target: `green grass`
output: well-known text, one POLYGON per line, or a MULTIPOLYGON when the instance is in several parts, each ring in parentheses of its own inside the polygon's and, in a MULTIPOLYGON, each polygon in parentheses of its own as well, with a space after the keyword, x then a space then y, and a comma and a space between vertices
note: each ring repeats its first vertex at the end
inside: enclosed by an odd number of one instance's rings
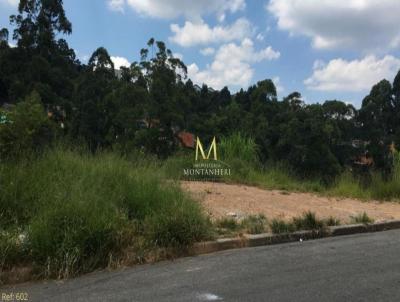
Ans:
POLYGON ((84 151, 73 151, 60 149, 47 152, 39 158, 0 164, 0 270, 25 263, 33 264, 38 275, 48 277, 67 277, 86 272, 109 265, 110 259, 117 261, 122 256, 125 249, 135 246, 138 241, 142 241, 149 250, 164 247, 181 248, 211 237, 211 225, 199 205, 180 189, 179 185, 173 181, 166 181, 158 164, 144 159, 138 159, 134 162, 126 160, 112 153, 102 153, 91 155, 84 151), (26 237, 23 241, 19 240, 22 234, 26 237))
POLYGON ((216 236, 221 237, 230 237, 235 236, 242 232, 242 227, 235 218, 228 217, 224 217, 216 220, 215 220, 213 224, 216 236))
POLYGON ((241 228, 240 227, 240 226, 236 219, 232 218, 221 218, 217 220, 214 223, 216 227, 229 230, 231 231, 235 231, 241 228))
MULTIPOLYGON (((283 219, 275 218, 270 221, 262 214, 256 215, 250 215, 242 219, 240 223, 235 219, 231 218, 222 218, 215 221, 214 224, 219 232, 220 235, 226 235, 231 236, 245 233, 248 234, 258 234, 265 233, 270 231, 275 234, 292 233, 292 232, 305 230, 322 231, 327 227, 340 225, 340 221, 334 217, 330 217, 327 219, 321 220, 316 217, 315 213, 309 211, 288 221, 283 219)), ((365 217, 359 216, 359 219, 366 219, 365 217)))
POLYGON ((313 192, 325 196, 335 197, 352 198, 363 200, 400 201, 400 155, 397 154, 392 179, 384 181, 380 173, 373 171, 371 174, 371 183, 366 187, 357 179, 348 172, 343 172, 334 182, 329 185, 325 185, 317 179, 302 179, 295 176, 288 168, 283 165, 272 165, 264 167, 254 167, 247 173, 235 173, 236 171, 232 168, 232 177, 229 181, 253 185, 268 189, 275 189, 292 192, 313 192))
POLYGON ((378 200, 383 201, 400 200, 400 154, 396 152, 395 157, 394 168, 392 177, 388 180, 384 180, 379 172, 375 171, 371 173, 371 181, 367 186, 362 184, 362 182, 352 176, 350 173, 346 172, 341 175, 332 186, 326 189, 323 193, 330 196, 334 196, 355 198, 365 200, 378 200))
POLYGON ((253 234, 260 234, 266 232, 268 229, 268 225, 267 220, 265 216, 261 214, 257 215, 250 215, 245 217, 239 222, 234 218, 229 217, 217 219, 214 223, 216 230, 219 235, 228 236, 234 236, 242 233, 253 234))
POLYGON ((273 219, 270 224, 270 228, 272 232, 272 233, 277 234, 286 233, 290 233, 296 231, 296 228, 294 224, 290 222, 287 222, 281 219, 273 219))
POLYGON ((338 219, 332 216, 330 216, 330 217, 324 220, 323 223, 327 226, 337 226, 341 225, 341 221, 338 219))
POLYGON ((249 234, 258 234, 265 233, 267 229, 268 224, 267 219, 263 214, 258 214, 260 215, 251 215, 244 218, 241 223, 241 227, 249 234))
POLYGON ((351 217, 352 222, 356 224, 366 224, 373 223, 374 221, 373 219, 368 216, 366 212, 363 212, 363 213, 356 215, 358 216, 351 217))
POLYGON ((258 147, 254 140, 254 139, 244 136, 240 133, 236 133, 226 137, 222 137, 218 144, 218 148, 221 160, 229 162, 239 159, 240 160, 249 163, 253 163, 255 164, 259 162, 258 155, 258 147))
MULTIPOLYGON (((225 182, 238 183, 252 185, 267 189, 276 189, 291 192, 313 192, 321 195, 334 197, 353 198, 364 200, 370 200, 374 199, 383 201, 400 200, 400 154, 398 151, 394 157, 394 168, 392 177, 388 180, 383 180, 380 171, 371 171, 370 183, 367 186, 359 179, 353 176, 348 168, 329 184, 324 183, 321 179, 316 178, 312 179, 298 177, 285 163, 268 163, 264 165, 260 163, 257 153, 258 149, 253 139, 245 137, 240 134, 234 134, 226 138, 222 138, 218 145, 220 157, 218 158, 229 165, 231 169, 231 176, 220 179, 225 182)), ((191 151, 169 158, 163 165, 163 169, 168 177, 178 179, 182 178, 182 172, 184 167, 189 167, 195 160, 191 151)))
POLYGON ((295 231, 306 230, 323 230, 327 226, 337 225, 340 224, 339 220, 332 217, 327 220, 321 220, 316 217, 315 213, 308 211, 303 214, 303 215, 298 217, 294 217, 291 221, 285 221, 281 219, 273 219, 269 225, 272 232, 276 234, 285 233, 290 233, 295 231))
MULTIPOLYGON (((100 152, 95 155, 85 151, 58 147, 43 153, 41 156, 0 163, 0 272, 17 266, 32 265, 38 277, 68 277, 122 262, 127 253, 139 262, 145 261, 151 254, 160 249, 183 249, 198 241, 210 239, 217 232, 236 234, 242 232, 257 234, 270 230, 274 233, 284 233, 307 229, 315 230, 332 225, 339 225, 340 221, 332 217, 322 221, 309 212, 288 222, 277 219, 269 221, 262 215, 245 217, 240 223, 233 219, 222 219, 212 224, 199 205, 179 187, 178 181, 182 178, 182 170, 193 164, 194 156, 192 151, 183 152, 162 162, 137 152, 133 156, 123 157, 114 152, 100 152)), ((221 140, 219 147, 221 159, 231 167, 233 175, 221 181, 254 185, 264 188, 286 191, 314 192, 322 195, 357 198, 361 199, 400 200, 400 156, 396 153, 393 177, 387 182, 377 173, 372 173, 370 186, 365 187, 347 171, 328 186, 317 179, 303 179, 296 177, 286 165, 276 164, 261 165, 258 159, 256 146, 253 140, 238 134, 221 140)), ((357 223, 369 223, 374 221, 364 213, 352 219, 357 223)))
POLYGON ((301 217, 297 217, 293 218, 293 223, 295 226, 297 230, 316 230, 321 229, 325 226, 324 225, 323 221, 317 219, 315 213, 309 211, 304 213, 301 217))

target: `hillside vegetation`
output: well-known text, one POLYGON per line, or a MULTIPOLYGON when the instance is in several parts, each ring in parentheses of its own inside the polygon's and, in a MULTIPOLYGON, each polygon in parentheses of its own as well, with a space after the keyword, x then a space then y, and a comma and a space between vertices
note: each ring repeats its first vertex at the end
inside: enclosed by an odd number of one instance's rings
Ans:
MULTIPOLYGON (((200 207, 179 186, 183 168, 193 165, 193 150, 183 149, 178 134, 185 133, 209 143, 216 136, 221 160, 232 168, 232 176, 221 180, 284 190, 317 192, 321 194, 369 199, 392 200, 400 198, 400 155, 394 151, 400 144, 400 71, 392 83, 384 79, 372 87, 359 109, 339 100, 323 100, 319 103, 307 104, 296 90, 279 100, 274 82, 268 78, 232 94, 227 87, 216 91, 204 84, 198 85, 187 78, 187 67, 164 43, 151 38, 138 55, 138 61, 116 71, 108 51, 103 47, 96 48, 86 64, 79 61, 74 49, 70 48, 64 36, 72 34, 72 25, 65 13, 62 0, 20 0, 16 15, 10 16, 12 32, 5 28, 0 29, 0 272, 23 266, 33 267, 33 275, 40 277, 66 277, 125 262, 138 263, 174 249, 180 251, 196 242, 213 237, 214 229, 200 207), (360 174, 351 166, 362 157, 371 164, 360 174)), ((250 229, 259 229, 257 222, 250 229)))
POLYGON ((323 100, 319 103, 305 104, 300 92, 295 91, 279 99, 273 81, 267 78, 232 94, 226 86, 219 91, 205 85, 197 85, 187 78, 187 66, 162 42, 151 38, 137 55, 138 60, 130 66, 116 70, 107 49, 100 47, 95 50, 86 65, 79 61, 74 50, 68 44, 64 37, 72 34, 72 25, 63 9, 63 0, 41 1, 21 1, 16 14, 10 17, 13 33, 5 28, 0 31, 0 103, 3 107, 0 113, 0 154, 2 158, 18 153, 21 147, 36 151, 56 138, 63 138, 83 145, 93 153, 99 150, 117 150, 126 154, 140 150, 164 159, 174 155, 179 149, 178 134, 183 131, 192 133, 203 141, 210 141, 214 136, 220 140, 239 132, 245 137, 253 137, 260 163, 264 166, 285 165, 295 175, 306 180, 318 178, 328 185, 359 157, 367 153, 373 160, 374 168, 382 173, 386 180, 394 169, 389 155, 391 147, 400 145, 400 72, 391 83, 384 79, 372 87, 370 93, 362 100, 360 109, 339 100, 323 100), (48 117, 47 122, 38 114, 41 109, 48 117), (12 36, 17 47, 8 46, 12 36), (22 108, 33 108, 27 111, 22 108))
POLYGON ((46 152, 38 158, 34 158, 1 164, 0 171, 0 271, 10 269, 15 266, 33 266, 36 277, 67 277, 124 262, 137 263, 144 262, 153 253, 161 248, 183 249, 197 241, 204 240, 212 235, 209 221, 198 204, 193 201, 172 181, 166 182, 157 165, 143 158, 134 163, 111 153, 100 153, 94 156, 84 151, 74 151, 63 148, 57 148, 46 152))

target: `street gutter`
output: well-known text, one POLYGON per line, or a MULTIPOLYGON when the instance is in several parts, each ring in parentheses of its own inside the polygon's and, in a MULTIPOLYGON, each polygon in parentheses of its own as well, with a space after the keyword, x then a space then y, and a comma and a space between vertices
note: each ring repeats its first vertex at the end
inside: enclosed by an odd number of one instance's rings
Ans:
POLYGON ((271 245, 292 242, 300 242, 306 240, 313 240, 323 238, 355 234, 377 232, 396 229, 400 229, 400 220, 393 220, 389 221, 385 221, 368 224, 357 224, 338 226, 327 227, 321 230, 297 231, 298 232, 277 234, 267 233, 252 235, 246 234, 238 238, 224 238, 211 241, 195 243, 189 250, 189 255, 198 255, 211 253, 225 250, 242 248, 247 247, 251 247, 271 245))

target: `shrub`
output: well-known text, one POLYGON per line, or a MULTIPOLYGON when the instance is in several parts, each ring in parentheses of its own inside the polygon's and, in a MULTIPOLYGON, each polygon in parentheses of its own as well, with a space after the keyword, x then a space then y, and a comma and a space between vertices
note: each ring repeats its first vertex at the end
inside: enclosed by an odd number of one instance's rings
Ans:
POLYGON ((1 119, 0 124, 0 156, 3 158, 7 157, 7 158, 16 156, 38 150, 38 148, 42 148, 52 139, 54 131, 54 126, 46 115, 39 96, 35 91, 23 101, 14 106, 11 111, 0 111, 0 115, 1 119))
POLYGON ((332 216, 330 216, 330 217, 324 220, 323 223, 327 226, 337 226, 341 225, 341 224, 340 220, 332 216))
MULTIPOLYGON (((178 185, 171 181, 163 181, 157 164, 142 162, 130 162, 114 154, 108 153, 100 153, 93 155, 84 151, 76 151, 59 148, 45 152, 40 156, 32 160, 11 161, 0 165, 0 228, 9 231, 17 226, 27 233, 27 248, 30 252, 26 253, 28 260, 36 264, 41 275, 60 277, 66 277, 108 265, 111 258, 118 259, 125 248, 136 246, 138 241, 145 240, 145 245, 150 247, 165 246, 189 245, 196 241, 210 238, 210 223, 201 210, 200 205, 183 193, 178 185)), ((13 263, 12 258, 7 254, 7 263, 13 263)))
POLYGON ((284 220, 278 219, 273 219, 270 224, 270 227, 272 232, 277 234, 284 233, 288 233, 293 232, 296 230, 295 226, 291 223, 285 222, 284 220))
POLYGON ((371 198, 370 190, 363 187, 358 179, 355 178, 352 174, 347 171, 347 172, 342 173, 328 189, 326 192, 327 195, 332 196, 346 197, 363 199, 367 199, 371 198))
POLYGON ((297 230, 318 230, 323 229, 325 225, 323 221, 316 218, 315 214, 309 211, 304 213, 301 217, 294 217, 290 223, 284 221, 279 219, 274 219, 270 225, 270 227, 273 233, 284 233, 293 232, 297 230))
POLYGON ((195 242, 211 238, 211 224, 202 213, 199 205, 195 203, 190 202, 186 199, 181 199, 171 205, 165 206, 155 213, 147 217, 144 222, 144 233, 149 242, 155 245, 163 247, 185 247, 189 246, 195 242))
POLYGON ((192 154, 177 154, 174 156, 170 157, 164 161, 162 166, 163 170, 167 177, 175 179, 181 179, 183 176, 183 170, 186 168, 191 168, 193 164, 194 160, 194 154, 190 153, 192 154))
POLYGON ((232 160, 240 160, 249 163, 255 164, 259 162, 258 153, 258 148, 253 138, 245 137, 240 133, 236 133, 226 137, 222 137, 218 145, 219 147, 219 153, 222 160, 228 162, 228 163, 232 160))
POLYGON ((118 244, 118 231, 122 229, 124 221, 123 217, 118 217, 116 211, 110 207, 104 205, 86 204, 79 201, 73 201, 62 204, 54 204, 32 220, 29 231, 29 237, 32 256, 36 263, 41 266, 46 268, 46 275, 52 277, 69 277, 78 273, 90 271, 98 267, 105 267, 111 253, 122 249, 118 244))
POLYGON ((295 226, 297 230, 317 230, 323 228, 324 225, 322 221, 317 219, 315 213, 309 211, 304 213, 301 217, 297 217, 293 218, 293 223, 295 226))
POLYGON ((351 219, 353 223, 364 224, 373 223, 374 221, 373 219, 368 216, 366 212, 361 213, 363 214, 358 214, 357 216, 351 217, 351 219))
POLYGON ((240 226, 236 220, 237 219, 231 218, 222 218, 217 220, 216 219, 215 225, 219 228, 223 228, 231 231, 235 231, 239 229, 240 227, 240 226))
POLYGON ((4 269, 8 269, 15 265, 21 265, 26 260, 26 256, 27 252, 26 245, 25 234, 23 234, 17 229, 11 229, 6 231, 5 230, 1 231, 0 229, 0 275, 3 268, 4 269))
POLYGON ((267 220, 265 216, 261 214, 257 215, 251 215, 243 219, 241 223, 242 227, 245 229, 247 233, 252 234, 260 234, 266 232, 267 220))

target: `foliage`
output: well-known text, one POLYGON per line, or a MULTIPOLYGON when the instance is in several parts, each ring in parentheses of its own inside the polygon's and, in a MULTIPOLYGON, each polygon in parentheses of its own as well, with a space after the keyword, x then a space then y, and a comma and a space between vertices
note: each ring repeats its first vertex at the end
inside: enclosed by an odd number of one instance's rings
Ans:
POLYGON ((1 242, 10 252, 2 256, 5 268, 23 259, 34 263, 41 275, 56 277, 66 277, 107 266, 112 258, 120 259, 125 248, 132 247, 142 239, 149 249, 167 246, 187 246, 196 241, 207 239, 211 236, 209 223, 198 204, 194 202, 174 183, 164 182, 156 164, 139 157, 136 162, 130 162, 112 153, 100 153, 94 156, 84 150, 71 151, 58 147, 56 150, 48 151, 38 158, 0 164, 0 234, 16 234, 1 242), (23 246, 24 258, 15 253, 15 247, 7 242, 13 242, 21 234, 27 234, 23 246))
POLYGON ((238 132, 239 133, 234 133, 227 137, 222 137, 218 145, 219 149, 219 154, 222 160, 228 162, 232 160, 238 159, 245 162, 249 164, 255 164, 259 163, 258 156, 258 151, 257 146, 254 140, 245 136, 238 132))
POLYGON ((295 231, 306 230, 320 230, 329 225, 338 225, 339 221, 332 217, 325 221, 317 219, 315 213, 308 211, 303 214, 303 215, 298 217, 294 217, 290 222, 285 221, 281 219, 273 219, 270 224, 271 231, 274 233, 290 233, 295 231))
POLYGON ((19 230, 17 229, 10 229, 6 231, 0 229, 0 274, 3 269, 9 269, 16 265, 22 265, 26 260, 26 251, 24 247, 24 242, 25 238, 24 234, 20 234, 19 230))
POLYGON ((235 231, 239 229, 240 227, 236 219, 232 218, 221 218, 215 221, 217 222, 214 223, 216 227, 221 228, 227 229, 231 231, 235 231))
POLYGON ((17 15, 10 16, 15 29, 13 36, 19 46, 11 49, 8 45, 9 34, 7 28, 0 31, 0 104, 15 104, 26 98, 34 91, 38 93, 45 108, 58 107, 65 112, 65 136, 75 141, 84 142, 92 152, 115 146, 127 154, 137 148, 165 159, 178 150, 177 134, 183 130, 191 132, 205 141, 215 136, 222 141, 220 147, 222 155, 230 160, 235 168, 245 175, 250 175, 249 166, 241 163, 251 163, 257 165, 271 163, 282 163, 288 167, 291 175, 303 179, 319 179, 323 185, 331 184, 356 157, 368 150, 374 159, 376 168, 382 171, 385 181, 391 178, 393 165, 387 146, 393 141, 400 144, 400 128, 397 122, 400 117, 400 74, 392 84, 384 80, 374 86, 359 110, 338 100, 328 100, 321 104, 305 104, 299 92, 293 92, 279 101, 273 80, 265 79, 233 95, 226 86, 218 92, 207 85, 199 86, 186 79, 188 69, 163 42, 151 38, 140 52, 140 61, 116 71, 107 49, 100 47, 94 51, 87 65, 80 63, 65 40, 56 38, 72 33, 72 26, 65 13, 62 0, 41 1, 25 0, 20 2, 17 15), (369 142, 368 146, 353 148, 353 140, 369 142))
POLYGON ((363 214, 359 214, 353 217, 351 217, 353 223, 363 224, 367 224, 375 222, 374 221, 374 220, 368 216, 366 212, 361 213, 363 214))
POLYGON ((293 218, 293 223, 298 230, 317 230, 323 228, 324 224, 322 220, 317 219, 315 213, 309 211, 304 213, 301 217, 297 217, 293 218))
MULTIPOLYGON (((224 180, 252 184, 266 188, 290 191, 310 191, 328 195, 385 200, 400 199, 400 156, 388 147, 393 143, 398 150, 400 142, 400 71, 391 83, 385 79, 374 85, 359 110, 339 100, 328 100, 320 104, 306 104, 299 92, 293 92, 279 100, 273 80, 265 79, 232 95, 227 86, 218 91, 206 85, 198 86, 187 78, 187 68, 162 41, 151 39, 140 52, 140 60, 117 71, 106 48, 100 47, 95 50, 87 64, 82 64, 62 36, 72 34, 72 25, 65 13, 62 0, 20 0, 17 13, 10 17, 14 30, 11 38, 8 29, 0 29, 0 215, 0 263, 3 268, 29 261, 36 263, 41 274, 49 276, 67 276, 105 266, 128 246, 146 248, 186 246, 210 236, 210 223, 197 205, 172 182, 163 182, 162 177, 179 178, 183 167, 193 162, 192 154, 179 149, 178 133, 187 130, 207 142, 217 136, 220 155, 232 168, 232 177, 224 180), (367 171, 368 187, 351 174, 350 167, 366 151, 373 156, 374 167, 367 171), (62 149, 43 152, 55 136, 84 146, 83 150, 73 151, 62 149), (15 39, 17 47, 9 47, 9 38, 15 39), (161 165, 156 158, 166 159, 161 165)), ((274 233, 290 232, 299 229, 320 229, 324 224, 335 225, 340 223, 334 219, 320 222, 311 212, 290 222, 274 219, 269 224, 274 233)), ((245 228, 252 233, 265 231, 266 218, 250 216, 237 226, 231 221, 218 221, 220 227, 245 228)), ((358 222, 371 222, 365 213, 354 218, 358 222)))
POLYGON ((55 125, 52 124, 45 113, 38 94, 34 92, 23 101, 19 103, 10 110, 0 110, 0 114, 2 118, 2 122, 0 124, 0 156, 3 158, 16 156, 41 149, 49 143, 54 135, 55 125))
POLYGON ((341 225, 341 224, 340 220, 332 216, 330 216, 330 217, 324 220, 324 224, 327 226, 337 226, 341 225))
POLYGON ((272 220, 270 224, 271 231, 276 234, 284 233, 288 233, 293 232, 296 230, 294 225, 293 224, 289 222, 285 222, 284 220, 278 219, 277 220, 276 218, 272 220))
POLYGON ((251 215, 244 218, 241 223, 242 228, 245 229, 247 233, 252 234, 260 234, 266 232, 267 227, 268 223, 267 222, 267 218, 262 214, 258 214, 260 215, 251 215))

